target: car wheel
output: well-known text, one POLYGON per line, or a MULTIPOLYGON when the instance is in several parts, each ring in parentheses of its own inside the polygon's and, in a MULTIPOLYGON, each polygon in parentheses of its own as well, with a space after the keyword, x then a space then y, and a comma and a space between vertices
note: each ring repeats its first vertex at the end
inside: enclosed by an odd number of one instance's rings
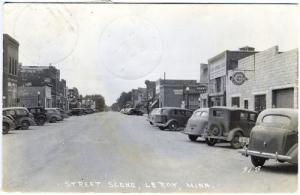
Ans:
POLYGON ((50 121, 53 123, 56 123, 57 121, 56 117, 52 117, 50 121))
POLYGON ((28 130, 30 125, 29 121, 22 121, 21 125, 21 129, 24 130, 28 130))
POLYGON ((9 124, 5 123, 3 123, 3 128, 2 132, 3 134, 7 134, 9 131, 9 127, 10 129, 9 124))
POLYGON ((214 146, 216 144, 217 140, 218 139, 212 138, 206 138, 205 140, 207 144, 207 145, 212 146, 214 146))
POLYGON ((43 126, 45 122, 45 119, 42 117, 41 117, 37 119, 37 125, 39 126, 43 126))
POLYGON ((165 130, 165 127, 159 126, 160 131, 161 130, 165 130))
POLYGON ((198 137, 199 136, 192 135, 188 135, 189 139, 192 141, 196 141, 198 137))
POLYGON ((242 145, 239 141, 239 138, 242 137, 242 133, 240 132, 236 132, 233 137, 230 144, 231 144, 231 147, 235 149, 238 149, 242 147, 242 145))
POLYGON ((172 131, 176 131, 178 128, 178 123, 174 121, 172 121, 168 126, 168 128, 172 131))
POLYGON ((266 159, 261 157, 253 156, 251 156, 251 160, 252 164, 256 167, 261 166, 262 167, 265 163, 266 159))
POLYGON ((154 123, 150 122, 149 121, 150 125, 154 125, 152 124, 154 123))

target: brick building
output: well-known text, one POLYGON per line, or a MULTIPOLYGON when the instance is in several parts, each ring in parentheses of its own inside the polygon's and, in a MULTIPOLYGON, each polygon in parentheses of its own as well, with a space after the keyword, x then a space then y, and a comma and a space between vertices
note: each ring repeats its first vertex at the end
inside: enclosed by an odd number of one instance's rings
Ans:
POLYGON ((146 111, 147 101, 147 92, 146 88, 140 88, 136 89, 132 89, 132 105, 134 108, 138 108, 142 110, 146 111))
POLYGON ((199 105, 201 108, 205 108, 208 107, 208 84, 209 80, 208 69, 208 64, 201 63, 200 66, 200 81, 199 85, 200 93, 199 101, 199 105))
POLYGON ((19 86, 36 87, 40 87, 49 86, 51 87, 51 91, 52 107, 60 107, 60 94, 59 90, 60 82, 60 70, 57 69, 53 66, 22 66, 20 70, 19 82, 19 86))
POLYGON ((156 83, 155 81, 151 81, 147 80, 145 81, 146 89, 147 103, 146 108, 147 112, 148 112, 154 108, 158 107, 158 100, 156 98, 156 83))
POLYGON ((198 88, 199 86, 199 82, 198 84, 196 80, 174 80, 166 79, 168 80, 160 79, 156 82, 156 96, 158 100, 159 107, 182 107, 194 110, 198 108, 199 106, 199 99, 200 93, 198 88))
POLYGON ((209 81, 208 86, 209 90, 208 91, 208 103, 209 107, 214 106, 226 106, 226 83, 227 75, 228 71, 236 68, 238 64, 238 60, 246 57, 255 53, 256 53, 254 48, 246 46, 247 47, 240 48, 239 51, 231 51, 227 50, 209 59, 208 62, 209 81))
POLYGON ((227 78, 227 105, 236 106, 246 108, 260 112, 266 108, 278 107, 283 108, 298 108, 298 49, 296 49, 284 52, 279 52, 277 45, 269 49, 252 55, 238 61, 238 66, 233 70, 229 71, 227 78))
POLYGON ((7 34, 4 34, 3 37, 3 98, 3 107, 17 106, 18 104, 17 89, 18 91, 18 78, 19 72, 18 74, 19 64, 18 58, 19 54, 19 44, 17 41, 7 34))
POLYGON ((68 89, 66 84, 66 80, 62 79, 61 80, 59 83, 58 88, 58 98, 57 103, 58 107, 62 108, 64 110, 69 110, 68 92, 68 89))
POLYGON ((47 108, 52 108, 51 86, 44 86, 39 87, 27 86, 22 86, 18 87, 18 96, 20 100, 19 104, 22 106, 27 107, 32 107, 41 106, 47 108))

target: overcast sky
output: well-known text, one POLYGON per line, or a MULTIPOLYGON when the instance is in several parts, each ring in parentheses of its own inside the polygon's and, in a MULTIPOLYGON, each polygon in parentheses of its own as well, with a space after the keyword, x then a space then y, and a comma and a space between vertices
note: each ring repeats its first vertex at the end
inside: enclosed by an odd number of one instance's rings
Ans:
POLYGON ((107 104, 111 105, 118 97, 121 92, 130 90, 139 87, 145 87, 144 80, 156 80, 163 77, 164 71, 169 79, 194 79, 199 80, 200 74, 200 63, 207 63, 207 60, 225 50, 235 50, 246 45, 254 47, 259 51, 278 45, 281 52, 296 48, 298 44, 298 20, 298 8, 294 5, 149 5, 71 4, 5 4, 3 13, 4 27, 4 33, 8 33, 20 43, 19 54, 19 61, 24 65, 47 65, 52 64, 61 70, 61 78, 65 79, 69 88, 77 87, 82 95, 91 94, 102 94, 105 98, 107 104))

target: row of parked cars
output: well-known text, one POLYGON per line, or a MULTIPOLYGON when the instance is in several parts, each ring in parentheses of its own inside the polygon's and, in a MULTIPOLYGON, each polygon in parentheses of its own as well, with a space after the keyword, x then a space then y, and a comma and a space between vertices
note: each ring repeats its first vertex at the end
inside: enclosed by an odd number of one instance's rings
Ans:
POLYGON ((131 115, 137 115, 142 116, 144 114, 143 111, 140 110, 135 108, 122 108, 120 112, 124 114, 131 115))
POLYGON ((191 141, 196 141, 198 137, 204 138, 207 145, 212 146, 218 143, 225 142, 229 142, 234 149, 244 148, 238 152, 246 156, 250 156, 253 166, 263 166, 266 160, 270 159, 274 159, 280 162, 298 163, 298 110, 294 109, 280 108, 275 108, 264 110, 259 114, 254 111, 233 107, 220 107, 202 108, 193 112, 186 109, 168 107, 154 109, 150 114, 147 119, 151 125, 157 126, 162 130, 166 129, 173 130, 177 130, 183 126, 184 132, 191 141))
POLYGON ((32 107, 27 107, 29 108, 21 107, 9 107, 7 108, 3 108, 3 122, 2 134, 6 134, 10 131, 8 130, 16 129, 27 130, 31 125, 43 126, 46 122, 55 123, 58 121, 61 121, 68 117, 72 115, 80 115, 89 114, 94 112, 94 110, 89 108, 76 108, 71 110, 67 112, 59 108, 54 108, 32 107))

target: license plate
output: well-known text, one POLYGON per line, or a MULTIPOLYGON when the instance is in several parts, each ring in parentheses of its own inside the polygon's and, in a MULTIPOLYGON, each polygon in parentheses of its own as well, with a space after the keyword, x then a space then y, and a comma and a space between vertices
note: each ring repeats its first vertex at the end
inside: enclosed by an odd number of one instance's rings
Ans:
POLYGON ((239 142, 249 144, 249 138, 247 137, 240 137, 239 140, 239 142))

